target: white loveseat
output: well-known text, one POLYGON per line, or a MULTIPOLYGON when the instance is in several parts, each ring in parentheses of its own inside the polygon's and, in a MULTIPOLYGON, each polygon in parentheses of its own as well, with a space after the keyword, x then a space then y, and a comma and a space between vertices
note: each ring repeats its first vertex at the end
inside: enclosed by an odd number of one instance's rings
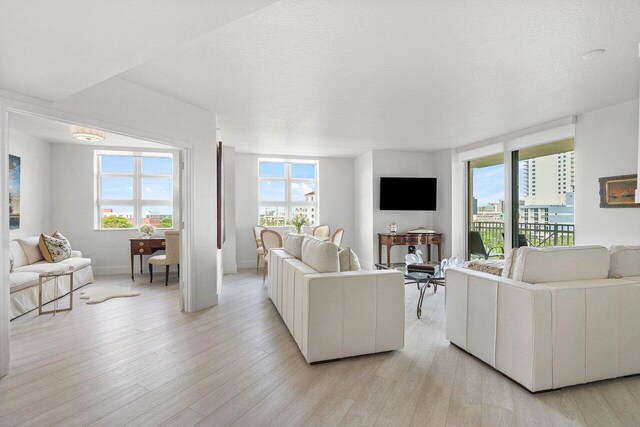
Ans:
POLYGON ((283 249, 273 249, 269 251, 268 294, 308 363, 388 351, 404 348, 405 299, 403 274, 396 271, 360 271, 338 272, 337 246, 308 237, 292 238, 285 236, 283 249))
POLYGON ((533 392, 640 373, 640 247, 615 247, 610 251, 601 245, 559 248, 520 248, 514 261, 511 279, 462 268, 449 268, 446 274, 446 332, 448 340, 500 371, 533 392))
MULTIPOLYGON (((14 268, 10 275, 10 319, 12 320, 26 313, 38 308, 38 286, 40 274, 71 271, 73 274, 74 290, 94 281, 90 258, 83 258, 81 251, 72 251, 71 257, 58 263, 50 263, 45 261, 38 246, 39 236, 34 236, 10 241, 10 250, 14 260, 14 268)), ((70 291, 70 282, 67 276, 63 276, 58 281, 58 288, 56 293, 55 282, 52 278, 43 284, 43 303, 47 303, 55 299, 55 296, 62 297, 70 291)))

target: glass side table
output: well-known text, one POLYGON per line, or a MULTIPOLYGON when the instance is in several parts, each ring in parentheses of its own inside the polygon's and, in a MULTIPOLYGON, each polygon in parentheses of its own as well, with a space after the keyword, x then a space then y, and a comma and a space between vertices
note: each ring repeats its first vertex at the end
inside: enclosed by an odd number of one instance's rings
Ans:
POLYGON ((64 271, 66 272, 44 273, 40 274, 38 287, 39 291, 38 308, 38 315, 53 313, 54 315, 58 312, 71 311, 73 307, 73 272, 69 271, 64 271), (69 281, 70 285, 69 294, 70 299, 68 308, 58 309, 59 287, 59 280, 65 276, 69 276, 69 281), (53 305, 54 309, 52 310, 43 310, 43 286, 48 279, 53 279, 54 293, 53 305))
POLYGON ((388 264, 384 263, 374 264, 378 270, 394 269, 403 273, 405 278, 405 285, 415 283, 420 293, 419 296, 416 312, 418 318, 421 319, 422 306, 426 289, 431 287, 433 284, 434 294, 436 291, 438 286, 444 286, 445 282, 444 270, 440 269, 435 273, 417 272, 413 271, 409 272, 405 263, 396 263, 388 264))

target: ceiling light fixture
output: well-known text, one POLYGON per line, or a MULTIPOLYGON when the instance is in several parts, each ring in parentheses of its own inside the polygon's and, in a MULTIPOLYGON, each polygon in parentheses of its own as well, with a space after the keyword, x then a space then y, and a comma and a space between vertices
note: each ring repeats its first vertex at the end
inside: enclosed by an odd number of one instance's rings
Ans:
POLYGON ((70 125, 70 131, 72 136, 81 141, 88 142, 98 142, 104 140, 106 136, 106 131, 98 130, 74 125, 70 125))
POLYGON ((586 60, 588 59, 592 59, 601 56, 606 52, 605 49, 595 49, 584 53, 582 57, 582 58, 586 60))

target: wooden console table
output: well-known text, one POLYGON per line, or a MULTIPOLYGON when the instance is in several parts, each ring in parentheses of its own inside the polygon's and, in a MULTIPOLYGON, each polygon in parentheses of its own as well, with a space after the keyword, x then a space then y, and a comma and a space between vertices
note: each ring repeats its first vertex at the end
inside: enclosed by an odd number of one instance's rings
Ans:
POLYGON ((131 275, 131 279, 134 280, 134 259, 135 255, 140 255, 140 273, 143 274, 143 255, 151 255, 157 251, 161 250, 165 250, 166 244, 164 238, 130 238, 131 275))
POLYGON ((431 245, 437 245, 438 257, 438 261, 442 261, 442 240, 443 236, 441 233, 425 234, 420 234, 408 233, 404 234, 394 233, 378 233, 379 254, 378 263, 382 265, 382 250, 383 246, 386 246, 387 264, 390 264, 391 260, 391 247, 399 245, 425 245, 427 250, 427 261, 431 261, 431 245))

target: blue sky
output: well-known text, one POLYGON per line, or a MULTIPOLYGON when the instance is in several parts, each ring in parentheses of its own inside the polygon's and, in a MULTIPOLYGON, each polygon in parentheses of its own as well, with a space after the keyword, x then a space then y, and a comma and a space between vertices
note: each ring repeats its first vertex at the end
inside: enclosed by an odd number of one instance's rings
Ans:
MULTIPOLYGON (((474 196, 478 201, 478 206, 484 206, 491 202, 497 202, 500 200, 505 200, 504 181, 504 164, 473 169, 473 178, 474 186, 473 190, 474 196)), ((524 190, 525 186, 524 181, 523 162, 519 162, 519 191, 520 199, 524 199, 524 190)))
MULTIPOLYGON (((284 181, 261 181, 259 185, 259 194, 260 200, 271 201, 285 201, 285 194, 286 188, 284 181)), ((259 162, 259 176, 262 178, 285 178, 285 164, 282 162, 259 162)), ((291 163, 291 179, 313 179, 316 175, 316 165, 311 163, 291 163)), ((290 197, 292 201, 305 201, 304 195, 311 191, 317 190, 315 182, 301 181, 291 181, 291 193, 290 197)))
MULTIPOLYGON (((133 198, 133 179, 125 177, 114 177, 104 176, 101 183, 103 199, 124 200, 129 200, 133 198)), ((173 179, 142 178, 142 200, 172 200, 173 196, 173 179)), ((133 174, 133 158, 129 156, 101 156, 101 163, 102 172, 107 173, 118 173, 133 174)), ((172 174, 172 159, 160 157, 142 157, 142 174, 172 174)))

